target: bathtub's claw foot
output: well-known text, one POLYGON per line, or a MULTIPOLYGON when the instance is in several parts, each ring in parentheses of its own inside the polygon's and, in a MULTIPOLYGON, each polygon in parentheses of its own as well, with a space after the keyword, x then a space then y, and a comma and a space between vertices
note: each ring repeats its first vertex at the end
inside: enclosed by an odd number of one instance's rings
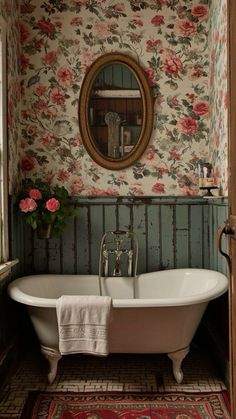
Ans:
POLYGON ((51 384, 54 382, 57 372, 58 361, 60 360, 62 356, 61 355, 59 352, 53 349, 41 345, 41 351, 45 358, 48 360, 49 364, 48 382, 51 384))
POLYGON ((184 358, 185 358, 189 351, 189 347, 188 347, 181 350, 175 352, 169 353, 168 352, 168 357, 170 358, 172 362, 172 366, 173 374, 177 383, 179 384, 182 382, 183 378, 183 373, 181 367, 182 362, 184 358))
POLYGON ((60 359, 48 359, 50 366, 50 370, 47 377, 48 377, 48 381, 50 385, 51 384, 54 382, 57 372, 57 370, 58 360, 60 359))

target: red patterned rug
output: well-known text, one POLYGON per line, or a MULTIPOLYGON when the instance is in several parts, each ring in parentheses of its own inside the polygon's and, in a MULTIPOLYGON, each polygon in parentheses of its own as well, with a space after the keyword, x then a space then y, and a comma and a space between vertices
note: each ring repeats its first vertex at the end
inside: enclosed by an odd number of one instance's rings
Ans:
POLYGON ((218 418, 225 419, 230 419, 229 408, 229 403, 226 392, 194 393, 179 392, 175 393, 128 393, 114 392, 87 393, 65 392, 30 392, 20 419, 108 419, 182 419, 214 419, 218 418))

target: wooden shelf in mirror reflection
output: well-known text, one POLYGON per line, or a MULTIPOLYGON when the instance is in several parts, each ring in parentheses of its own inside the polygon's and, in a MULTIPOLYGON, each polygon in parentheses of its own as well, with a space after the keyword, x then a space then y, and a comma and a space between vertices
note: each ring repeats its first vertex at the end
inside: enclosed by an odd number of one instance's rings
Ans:
POLYGON ((129 99, 138 98, 142 99, 141 98, 140 90, 126 90, 124 89, 120 90, 116 90, 110 89, 112 90, 97 90, 93 92, 91 97, 94 99, 99 98, 125 98, 129 99))
MULTIPOLYGON (((130 128, 135 128, 140 129, 141 124, 126 124, 122 126, 130 128)), ((103 128, 103 127, 107 128, 108 127, 104 124, 91 124, 91 128, 103 128)))
POLYGON ((113 112, 117 113, 120 117, 122 125, 142 125, 142 121, 143 109, 142 100, 137 98, 95 98, 91 98, 90 100, 89 121, 90 125, 105 125, 105 115, 109 112, 113 112))

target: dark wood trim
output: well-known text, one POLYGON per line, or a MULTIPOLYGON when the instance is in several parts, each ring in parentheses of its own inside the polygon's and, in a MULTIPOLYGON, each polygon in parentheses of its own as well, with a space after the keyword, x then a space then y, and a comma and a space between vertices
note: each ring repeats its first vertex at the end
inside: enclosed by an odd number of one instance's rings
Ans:
MULTIPOLYGON (((236 69, 236 28, 235 24, 236 16, 236 4, 235 0, 228 0, 228 81, 229 103, 229 121, 228 125, 229 129, 228 155, 229 169, 229 214, 236 215, 236 140, 235 142, 236 134, 236 83, 235 79, 236 69)), ((236 241, 232 238, 229 239, 232 267, 229 295, 230 299, 229 310, 230 351, 230 380, 231 410, 231 418, 236 419, 236 274, 236 262, 235 258, 236 254, 236 241)))

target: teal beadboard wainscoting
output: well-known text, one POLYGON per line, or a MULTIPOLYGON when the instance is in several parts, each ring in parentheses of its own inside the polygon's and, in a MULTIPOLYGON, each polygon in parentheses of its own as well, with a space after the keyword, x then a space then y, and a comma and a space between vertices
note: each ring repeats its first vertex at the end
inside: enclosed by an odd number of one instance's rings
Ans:
MULTIPOLYGON (((217 248, 216 241, 217 243, 217 232, 219 228, 228 217, 228 203, 226 199, 216 200, 218 201, 210 200, 208 201, 209 213, 209 245, 210 253, 209 268, 214 269, 223 273, 227 273, 227 264, 226 260, 220 253, 217 248)), ((222 246, 223 250, 227 253, 227 240, 226 236, 223 236, 222 241, 222 246)))
MULTIPOLYGON (((228 294, 224 294, 224 295, 215 300, 211 301, 205 314, 202 324, 204 325, 206 332, 206 344, 209 348, 210 353, 215 357, 219 368, 229 389, 229 331, 228 308, 228 294)), ((228 270, 226 261, 224 257, 222 257, 218 250, 216 245, 217 237, 217 231, 218 229, 228 217, 228 204, 226 199, 217 201, 211 200, 208 201, 209 213, 209 268, 219 271, 228 275, 228 270)), ((222 248, 227 254, 227 237, 223 236, 222 248)))
POLYGON ((98 267, 100 244, 104 232, 117 229, 131 229, 137 234, 139 245, 138 273, 147 272, 163 269, 187 267, 200 267, 216 269, 225 273, 226 263, 216 248, 216 236, 218 228, 227 216, 227 204, 224 199, 208 200, 198 197, 179 197, 107 198, 78 198, 74 204, 80 211, 76 219, 72 218, 68 220, 63 236, 59 238, 43 239, 38 239, 36 233, 24 224, 16 208, 13 209, 12 242, 12 258, 19 258, 20 262, 15 271, 17 275, 33 273, 98 273, 98 267))

